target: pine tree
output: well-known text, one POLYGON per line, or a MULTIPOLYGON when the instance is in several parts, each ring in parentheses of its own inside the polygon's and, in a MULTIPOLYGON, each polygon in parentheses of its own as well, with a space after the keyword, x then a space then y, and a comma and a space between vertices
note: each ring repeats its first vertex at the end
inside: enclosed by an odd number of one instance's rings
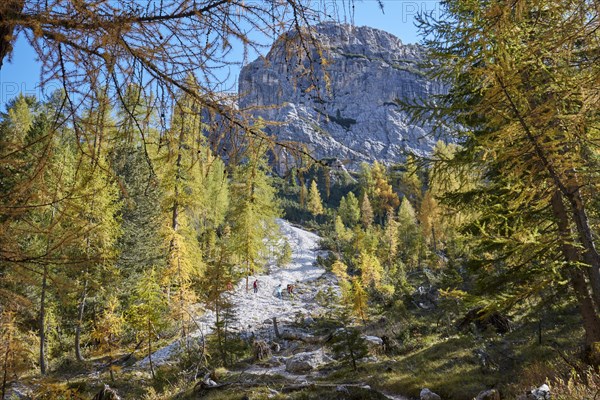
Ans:
POLYGON ((312 215, 317 216, 323 214, 324 210, 320 194, 315 180, 312 180, 308 194, 308 198, 307 207, 308 210, 312 215))
POLYGON ((346 362, 350 362, 354 371, 358 370, 357 361, 369 355, 367 344, 360 331, 357 327, 351 325, 351 318, 349 313, 345 307, 342 308, 337 314, 336 319, 342 325, 334 332, 330 343, 333 353, 346 362))

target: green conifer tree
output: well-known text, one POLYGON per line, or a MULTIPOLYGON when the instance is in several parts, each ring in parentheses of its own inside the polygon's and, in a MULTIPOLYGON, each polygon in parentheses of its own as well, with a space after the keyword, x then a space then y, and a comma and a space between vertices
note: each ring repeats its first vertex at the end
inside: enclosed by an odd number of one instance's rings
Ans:
POLYGON ((340 200, 340 204, 338 208, 338 213, 345 225, 349 227, 354 227, 360 220, 361 213, 360 208, 359 202, 353 192, 350 192, 340 200))
POLYGON ((167 301, 159 284, 159 279, 154 267, 142 275, 135 288, 135 293, 132 306, 129 310, 128 318, 132 326, 136 330, 136 335, 145 345, 151 373, 153 380, 155 377, 155 373, 152 358, 152 343, 160 332, 169 326, 169 309, 167 301))

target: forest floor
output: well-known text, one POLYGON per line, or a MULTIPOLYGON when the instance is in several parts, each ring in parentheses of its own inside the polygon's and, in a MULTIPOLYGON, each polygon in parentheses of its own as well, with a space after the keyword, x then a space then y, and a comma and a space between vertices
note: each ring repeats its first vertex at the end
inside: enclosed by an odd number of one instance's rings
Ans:
MULTIPOLYGON (((136 352, 137 362, 130 362, 115 370, 115 381, 111 381, 106 366, 107 356, 99 355, 82 363, 67 359, 53 366, 51 374, 43 379, 33 376, 20 382, 12 393, 18 399, 89 399, 106 383, 117 390, 123 400, 181 400, 203 398, 215 400, 237 399, 397 399, 418 398, 421 389, 426 386, 447 400, 473 399, 481 390, 498 388, 505 399, 515 398, 517 393, 545 382, 547 378, 572 368, 581 334, 573 306, 554 305, 554 311, 537 310, 528 317, 513 321, 514 329, 509 334, 499 335, 494 332, 458 332, 453 322, 442 318, 444 311, 404 310, 392 318, 373 314, 361 329, 364 335, 378 336, 389 335, 395 342, 395 348, 386 355, 376 351, 359 363, 358 370, 354 370, 347 364, 328 358, 332 354, 324 342, 276 338, 272 318, 277 318, 280 332, 300 336, 321 337, 331 330, 331 305, 327 303, 327 293, 339 292, 335 276, 316 264, 319 251, 319 236, 280 220, 281 235, 290 243, 293 251, 291 262, 282 268, 271 263, 265 273, 251 277, 247 291, 245 279, 239 281, 227 295, 234 305, 236 319, 229 328, 241 339, 238 343, 243 348, 229 367, 212 370, 214 380, 227 386, 198 393, 193 386, 204 374, 196 357, 187 362, 185 352, 179 351, 181 342, 162 339, 160 349, 152 354, 157 376, 153 380, 141 348, 136 352), (292 373, 287 370, 287 360, 303 352, 324 352, 326 362, 306 372, 292 373), (266 360, 256 361, 252 356, 253 339, 280 343, 282 348, 266 360), (285 288, 288 283, 296 285, 294 298, 288 295, 285 288), (284 289, 281 300, 273 293, 280 283, 284 289), (252 289, 253 279, 259 280, 259 291, 255 294, 252 289)), ((197 343, 210 341, 216 315, 207 309, 195 318, 199 329, 189 337, 197 343)), ((558 397, 562 399, 588 398, 584 396, 558 397)), ((218 356, 213 347, 212 358, 218 356)))

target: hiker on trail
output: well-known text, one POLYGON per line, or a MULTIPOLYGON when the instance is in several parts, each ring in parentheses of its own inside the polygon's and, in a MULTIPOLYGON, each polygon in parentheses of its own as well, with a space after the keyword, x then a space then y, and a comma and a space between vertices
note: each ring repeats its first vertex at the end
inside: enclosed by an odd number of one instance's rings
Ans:
POLYGON ((258 280, 256 279, 253 284, 253 288, 255 295, 258 291, 258 280))
POLYGON ((280 283, 277 287, 276 291, 277 293, 277 297, 282 300, 282 284, 280 283))
POLYGON ((233 291, 233 285, 231 281, 228 281, 227 286, 227 291, 233 291))
POLYGON ((294 291, 293 293, 295 285, 291 284, 288 284, 287 287, 287 292, 289 296, 289 297, 293 299, 294 291))

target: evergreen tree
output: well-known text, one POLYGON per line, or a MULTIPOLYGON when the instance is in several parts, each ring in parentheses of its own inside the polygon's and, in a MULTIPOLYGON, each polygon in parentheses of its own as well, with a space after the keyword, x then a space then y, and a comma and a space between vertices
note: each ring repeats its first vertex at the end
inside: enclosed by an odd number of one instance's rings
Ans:
POLYGON ((420 234, 420 230, 418 224, 414 209, 408 199, 404 198, 402 201, 398 214, 399 249, 400 254, 403 261, 409 268, 415 268, 420 263, 422 248, 422 242, 420 234))
POLYGON ((357 371, 357 361, 369 355, 367 344, 360 331, 357 327, 351 325, 351 318, 349 313, 344 306, 337 314, 336 319, 342 325, 333 333, 331 341, 332 352, 346 362, 350 362, 354 371, 357 371))
POLYGON ((349 192, 347 195, 341 198, 338 210, 338 213, 345 225, 349 227, 354 227, 360 220, 361 212, 359 203, 356 197, 353 192, 349 192))
POLYGON ((155 373, 152 358, 152 344, 158 333, 165 329, 169 324, 169 307, 160 286, 156 271, 151 269, 142 275, 135 288, 135 294, 133 300, 133 304, 129 311, 128 319, 135 330, 137 338, 142 341, 145 345, 151 373, 153 380, 155 377, 155 373))

